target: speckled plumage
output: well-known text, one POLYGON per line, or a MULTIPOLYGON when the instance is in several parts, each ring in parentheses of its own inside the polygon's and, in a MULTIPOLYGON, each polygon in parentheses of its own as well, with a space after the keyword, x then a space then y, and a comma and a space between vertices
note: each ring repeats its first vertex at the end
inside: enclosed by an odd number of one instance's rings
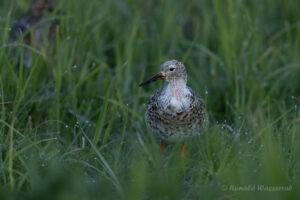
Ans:
POLYGON ((149 100, 145 116, 147 124, 149 125, 154 135, 161 139, 162 141, 171 142, 184 140, 200 133, 204 126, 205 110, 205 105, 203 99, 194 91, 190 87, 186 86, 186 71, 184 65, 178 61, 172 60, 163 64, 162 70, 160 73, 164 74, 164 80, 170 83, 164 87, 158 90, 149 100), (170 69, 176 67, 171 73, 170 70, 170 69))

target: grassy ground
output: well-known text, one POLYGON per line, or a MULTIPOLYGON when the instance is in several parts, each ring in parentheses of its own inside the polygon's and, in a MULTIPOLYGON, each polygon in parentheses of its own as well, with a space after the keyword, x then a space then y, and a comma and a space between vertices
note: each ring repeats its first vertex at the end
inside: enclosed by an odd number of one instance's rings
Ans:
POLYGON ((300 2, 289 0, 259 1, 224 1, 168 0, 162 1, 120 0, 58 1, 57 7, 67 14, 56 17, 59 22, 58 36, 52 50, 45 48, 38 49, 31 70, 12 63, 8 56, 11 45, 8 40, 9 28, 28 9, 28 0, 5 0, 0 2, 0 183, 0 199, 163 199, 300 199, 300 121, 299 111, 300 91, 300 2), (150 95, 163 84, 156 83, 143 88, 138 88, 138 83, 158 71, 162 62, 175 58, 183 62, 188 70, 188 84, 206 98, 207 122, 205 130, 193 140, 187 142, 185 166, 186 173, 184 177, 180 155, 180 144, 169 145, 164 159, 159 149, 158 141, 152 136, 144 121, 145 104, 150 95))

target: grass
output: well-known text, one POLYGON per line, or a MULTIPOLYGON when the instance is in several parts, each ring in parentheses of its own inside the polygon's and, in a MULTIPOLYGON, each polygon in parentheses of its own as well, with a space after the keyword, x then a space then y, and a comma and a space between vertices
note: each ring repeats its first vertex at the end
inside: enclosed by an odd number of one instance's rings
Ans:
POLYGON ((31 69, 15 64, 16 60, 9 59, 9 52, 13 47, 8 39, 10 28, 26 11, 29 2, 24 0, 6 1, 0 1, 0 172, 0 199, 199 199, 300 199, 300 121, 299 112, 300 90, 300 25, 299 2, 290 0, 260 1, 223 1, 219 0, 209 1, 155 1, 123 0, 57 1, 56 7, 67 14, 51 16, 59 21, 58 35, 52 49, 46 48, 36 49, 31 69), (206 127, 202 134, 187 142, 185 169, 187 173, 184 177, 180 157, 180 144, 169 144, 164 159, 160 151, 158 142, 151 134, 144 121, 145 104, 150 95, 163 84, 156 83, 143 88, 138 88, 138 83, 159 70, 162 63, 171 59, 178 59, 186 65, 188 72, 188 84, 205 98, 207 113, 206 127))

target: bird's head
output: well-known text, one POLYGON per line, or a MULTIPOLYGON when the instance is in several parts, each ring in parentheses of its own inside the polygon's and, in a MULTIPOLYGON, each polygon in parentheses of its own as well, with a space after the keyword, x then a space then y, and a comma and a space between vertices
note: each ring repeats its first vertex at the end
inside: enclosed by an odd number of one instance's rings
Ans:
POLYGON ((180 62, 176 60, 169 60, 171 61, 167 61, 164 63, 163 64, 160 72, 154 76, 143 82, 138 86, 141 86, 146 85, 154 81, 159 80, 165 80, 166 82, 170 82, 170 83, 178 81, 182 81, 182 80, 186 82, 187 78, 186 70, 183 64, 180 62))

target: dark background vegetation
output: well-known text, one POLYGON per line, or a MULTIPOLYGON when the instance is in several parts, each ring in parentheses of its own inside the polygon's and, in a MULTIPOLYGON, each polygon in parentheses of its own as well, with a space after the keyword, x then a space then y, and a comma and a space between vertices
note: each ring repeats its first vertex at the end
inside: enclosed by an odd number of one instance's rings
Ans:
POLYGON ((12 25, 26 13, 29 5, 29 0, 2 0, 0 6, 0 199, 255 199, 300 199, 300 124, 299 111, 300 89, 300 1, 292 0, 225 0, 204 1, 188 0, 175 1, 109 0, 69 0, 55 1, 56 10, 48 16, 57 20, 59 24, 55 41, 50 48, 37 49, 30 69, 16 64, 8 55, 13 46, 8 39, 12 25), (159 71, 161 64, 171 58, 184 62, 188 72, 188 84, 205 98, 207 113, 206 127, 202 134, 187 143, 185 166, 181 163, 180 144, 169 144, 165 156, 161 154, 157 140, 153 138, 144 121, 145 104, 152 93, 164 83, 156 83, 143 88, 138 88, 138 83, 159 71), (262 185, 266 187, 277 186, 291 187, 291 191, 233 191, 230 186, 243 187, 251 185, 256 187, 262 185), (58 14, 58 9, 65 14, 58 14), (187 171, 184 177, 183 168, 187 171))

